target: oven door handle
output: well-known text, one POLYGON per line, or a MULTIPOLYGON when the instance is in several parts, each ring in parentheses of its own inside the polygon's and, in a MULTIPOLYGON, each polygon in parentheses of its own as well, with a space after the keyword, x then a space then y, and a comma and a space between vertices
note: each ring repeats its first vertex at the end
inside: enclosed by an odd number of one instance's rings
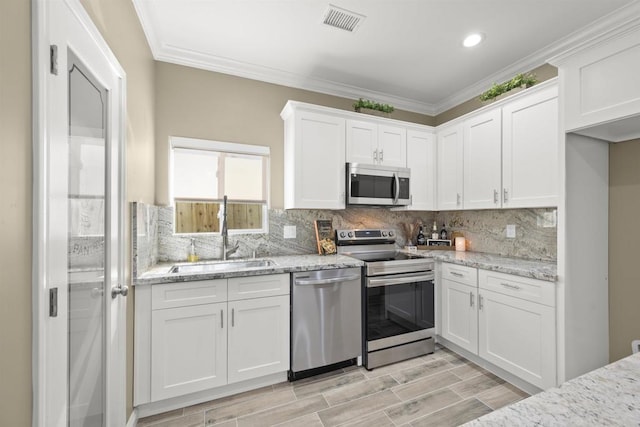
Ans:
POLYGON ((427 274, 420 274, 407 276, 397 277, 371 278, 367 278, 367 286, 368 288, 384 286, 389 286, 407 284, 417 282, 427 281, 431 281, 435 278, 433 273, 429 273, 427 274))
POLYGON ((346 276, 338 277, 323 279, 311 279, 305 280, 299 279, 295 279, 294 284, 297 285, 325 285, 361 279, 359 275, 352 275, 350 276, 346 276))

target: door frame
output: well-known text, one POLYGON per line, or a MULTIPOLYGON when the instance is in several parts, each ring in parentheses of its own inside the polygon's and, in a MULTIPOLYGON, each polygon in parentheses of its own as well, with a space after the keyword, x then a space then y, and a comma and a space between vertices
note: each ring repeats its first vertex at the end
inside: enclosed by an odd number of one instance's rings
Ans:
MULTIPOLYGON (((32 426, 53 425, 61 420, 47 420, 47 383, 46 360, 50 352, 48 339, 49 297, 49 286, 47 275, 47 229, 49 206, 47 189, 48 182, 47 142, 50 134, 48 107, 48 77, 50 70, 50 29, 48 19, 51 2, 64 3, 100 56, 108 63, 112 73, 119 81, 118 94, 114 98, 119 114, 113 118, 118 129, 119 143, 105 155, 118 162, 116 176, 110 178, 111 183, 116 182, 119 193, 116 203, 118 226, 117 235, 120 242, 117 258, 113 264, 117 265, 117 274, 120 285, 126 285, 125 266, 126 247, 125 234, 125 205, 126 189, 125 185, 126 111, 126 73, 79 0, 31 0, 32 14, 32 148, 33 152, 32 265, 32 426)), ((105 354, 108 362, 116 355, 117 364, 112 364, 116 372, 107 370, 106 389, 120 390, 118 402, 110 402, 105 408, 105 419, 112 425, 124 425, 126 420, 126 304, 122 298, 118 298, 120 306, 116 318, 110 321, 115 323, 118 331, 117 348, 106 347, 105 354)), ((111 287, 108 283, 105 290, 110 293, 111 287)), ((107 258, 111 258, 111 254, 104 253, 107 258)))

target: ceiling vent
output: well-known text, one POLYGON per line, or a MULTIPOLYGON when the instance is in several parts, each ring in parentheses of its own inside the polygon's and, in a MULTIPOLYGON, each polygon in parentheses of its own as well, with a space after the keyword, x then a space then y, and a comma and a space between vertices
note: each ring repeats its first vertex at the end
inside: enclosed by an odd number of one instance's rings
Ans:
POLYGON ((330 4, 324 15, 323 23, 329 26, 341 29, 346 31, 353 32, 358 28, 360 24, 366 17, 363 15, 340 8, 330 4))

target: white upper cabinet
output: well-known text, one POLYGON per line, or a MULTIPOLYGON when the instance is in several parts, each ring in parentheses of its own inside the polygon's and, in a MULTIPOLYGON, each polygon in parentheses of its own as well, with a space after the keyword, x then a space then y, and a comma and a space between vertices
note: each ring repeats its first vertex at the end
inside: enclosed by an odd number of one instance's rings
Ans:
POLYGON ((558 200, 559 155, 558 92, 556 81, 548 81, 498 102, 495 106, 490 106, 437 128, 438 171, 437 178, 437 210, 543 207, 557 206, 558 200))
POLYGON ((562 82, 564 105, 564 127, 567 132, 573 132, 609 141, 618 142, 640 137, 640 82, 637 78, 640 74, 640 26, 636 23, 634 29, 622 28, 616 31, 610 31, 601 39, 591 43, 585 49, 555 58, 551 62, 559 68, 559 75, 562 82))
POLYGON ((500 109, 493 109, 464 121, 463 151, 464 155, 463 168, 463 186, 464 190, 463 205, 465 209, 474 209, 497 208, 501 206, 500 194, 501 190, 501 113, 500 109))
POLYGON ((411 169, 411 179, 410 183, 411 199, 411 204, 405 208, 408 210, 419 210, 430 211, 435 210, 436 168, 436 152, 435 135, 431 132, 411 129, 407 129, 407 167, 411 169))
MULTIPOLYGON (((395 167, 407 167, 407 133, 409 129, 417 135, 421 132, 429 133, 433 131, 432 127, 309 104, 289 100, 281 113, 285 125, 284 158, 284 201, 285 209, 345 209, 346 162, 395 167)), ((433 170, 432 155, 426 156, 421 153, 419 158, 412 159, 411 173, 417 173, 412 181, 412 186, 416 184, 420 187, 416 209, 433 209, 433 190, 429 188, 434 180, 423 181, 424 170, 433 170)), ((413 136, 419 139, 423 136, 413 136)), ((430 150, 429 146, 423 149, 430 150)))
POLYGON ((558 200, 558 187, 559 167, 558 162, 559 146, 558 107, 558 87, 554 85, 531 95, 506 104, 502 109, 503 115, 502 147, 503 153, 503 207, 516 208, 557 206, 558 200))
POLYGON ((451 210, 462 209, 463 193, 463 129, 462 124, 456 124, 438 129, 437 136, 437 210, 451 210))
POLYGON ((329 209, 345 209, 345 118, 303 110, 285 110, 282 115, 285 120, 284 167, 284 189, 285 209, 298 208, 329 209))
POLYGON ((374 164, 387 166, 400 167, 406 167, 406 129, 402 127, 379 124, 372 122, 357 120, 347 120, 346 151, 347 162, 354 163, 374 164))

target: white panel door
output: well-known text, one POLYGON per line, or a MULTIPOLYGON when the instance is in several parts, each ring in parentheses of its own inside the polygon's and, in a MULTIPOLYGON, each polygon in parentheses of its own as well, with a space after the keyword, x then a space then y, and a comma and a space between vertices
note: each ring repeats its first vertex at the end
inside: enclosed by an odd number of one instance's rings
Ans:
POLYGON ((442 328, 441 333, 444 338, 475 354, 478 354, 478 322, 476 305, 477 301, 477 287, 473 287, 446 279, 442 279, 442 328))
POLYGON ((500 192, 502 187, 501 182, 501 110, 496 108, 464 121, 464 209, 500 208, 501 204, 500 192))
POLYGON ((555 308, 486 290, 481 290, 479 296, 479 356, 538 387, 545 389, 556 386, 556 371, 555 308))
POLYGON ((290 298, 288 294, 274 297, 259 298, 229 302, 230 324, 228 335, 228 382, 233 383, 275 373, 287 371, 289 367, 289 338, 290 298))
POLYGON ((463 132, 462 125, 458 124, 437 130, 437 210, 454 210, 463 208, 463 132))
POLYGON ((429 132, 419 131, 411 129, 407 131, 407 165, 411 170, 411 205, 406 209, 413 210, 435 210, 436 170, 436 156, 435 137, 433 133, 429 132))
POLYGON ((396 126, 378 125, 378 163, 385 166, 400 167, 406 167, 407 164, 406 151, 407 132, 405 128, 396 126))
POLYGON ((156 401, 208 389, 227 384, 227 303, 217 303, 194 306, 156 310, 152 311, 151 328, 151 401, 156 401))
POLYGON ((124 215, 124 148, 126 75, 114 55, 79 2, 68 0, 32 2, 34 18, 34 113, 34 183, 33 284, 34 316, 33 425, 87 427, 125 424, 126 354, 125 314, 126 310, 124 215))
POLYGON ((378 128, 377 124, 368 122, 352 120, 346 120, 346 161, 350 163, 378 164, 378 128))
POLYGON ((295 135, 293 143, 294 159, 284 159, 293 163, 287 167, 294 171, 292 177, 285 177, 285 193, 293 192, 293 198, 285 194, 285 208, 345 209, 345 120, 341 118, 308 112, 301 112, 296 115, 295 135))
POLYGON ((516 208, 557 206, 558 200, 559 165, 559 142, 557 85, 507 104, 503 108, 503 207, 516 208))

